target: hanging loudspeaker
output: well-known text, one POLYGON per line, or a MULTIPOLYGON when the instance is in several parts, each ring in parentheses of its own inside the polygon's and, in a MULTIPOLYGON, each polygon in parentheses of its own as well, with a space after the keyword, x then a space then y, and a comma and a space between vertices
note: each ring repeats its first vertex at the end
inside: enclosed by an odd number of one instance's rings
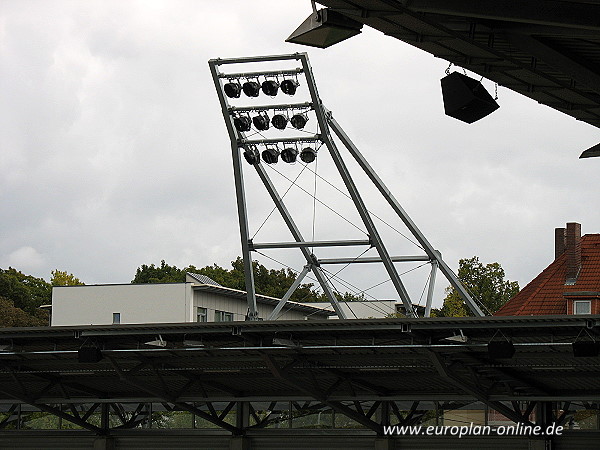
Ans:
POLYGON ((441 79, 441 83, 445 114, 467 123, 472 123, 483 118, 500 107, 479 81, 457 72, 454 72, 441 79))

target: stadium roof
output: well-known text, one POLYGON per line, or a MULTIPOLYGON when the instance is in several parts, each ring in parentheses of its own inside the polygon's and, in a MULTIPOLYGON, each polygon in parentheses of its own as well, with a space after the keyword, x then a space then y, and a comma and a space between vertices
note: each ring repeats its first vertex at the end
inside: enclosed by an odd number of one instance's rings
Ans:
POLYGON ((600 128, 600 5, 599 1, 549 0, 502 1, 494 0, 465 1, 457 0, 318 0, 319 3, 391 36, 485 77, 541 103, 600 128))
POLYGON ((572 342, 600 340, 600 316, 539 316, 518 317, 341 320, 213 323, 53 327, 0 329, 0 403, 68 403, 159 401, 173 402, 257 400, 268 401, 314 398, 329 401, 366 400, 479 400, 496 407, 502 407, 501 401, 575 400, 600 401, 600 357, 574 357, 572 342), (516 352, 512 358, 498 358, 488 352, 488 342, 512 341, 516 352), (78 362, 78 350, 82 347, 96 347, 102 352, 99 362, 78 362), (166 346, 155 346, 159 338, 166 346))

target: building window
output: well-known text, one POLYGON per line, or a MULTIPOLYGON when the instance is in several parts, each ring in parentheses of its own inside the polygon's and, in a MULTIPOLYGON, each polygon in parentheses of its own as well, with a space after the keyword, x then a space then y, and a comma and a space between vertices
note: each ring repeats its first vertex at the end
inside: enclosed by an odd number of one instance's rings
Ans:
POLYGON ((591 314, 591 302, 590 300, 587 300, 583 301, 574 301, 574 314, 591 314))
POLYGON ((207 322, 207 309, 202 307, 197 307, 197 322, 207 322))
POLYGON ((113 313, 113 324, 120 324, 121 322, 121 317, 120 313, 113 313))
POLYGON ((222 322, 233 321, 233 313, 222 311, 215 310, 215 322, 222 322))

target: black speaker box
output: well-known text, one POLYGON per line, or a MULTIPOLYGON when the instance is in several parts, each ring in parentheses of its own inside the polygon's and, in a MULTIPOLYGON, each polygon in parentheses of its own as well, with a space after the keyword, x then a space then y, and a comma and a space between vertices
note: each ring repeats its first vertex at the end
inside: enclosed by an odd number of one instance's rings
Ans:
POLYGON ((103 359, 103 356, 101 350, 95 347, 83 347, 78 350, 78 362, 83 363, 96 363, 103 359))
POLYGON ((496 341, 488 343, 488 353, 490 358, 495 359, 509 359, 513 357, 515 353, 515 349, 513 343, 508 341, 496 341))
POLYGON ((441 79, 442 92, 445 112, 448 115, 469 124, 481 119, 500 107, 479 81, 457 72, 454 72, 441 79))
POLYGON ((586 341, 577 341, 572 343, 572 347, 573 353, 575 357, 596 357, 600 355, 600 342, 586 341))

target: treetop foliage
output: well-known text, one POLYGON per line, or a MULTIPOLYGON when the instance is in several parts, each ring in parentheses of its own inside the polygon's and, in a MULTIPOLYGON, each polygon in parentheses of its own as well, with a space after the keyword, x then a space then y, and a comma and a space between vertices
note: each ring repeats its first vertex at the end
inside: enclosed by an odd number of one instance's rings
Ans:
POLYGON ((65 271, 61 271, 57 269, 51 271, 51 277, 50 284, 53 286, 66 286, 83 285, 86 283, 81 282, 78 278, 71 274, 65 271))
POLYGON ((48 320, 47 313, 39 309, 39 306, 51 303, 51 285, 41 278, 37 278, 30 275, 26 275, 15 269, 10 267, 7 269, 0 269, 0 327, 25 326, 43 326, 48 324, 48 320))
MULTIPOLYGON (((132 283, 162 283, 185 282, 186 272, 197 273, 207 276, 225 287, 240 290, 245 290, 245 280, 243 259, 239 257, 231 262, 232 268, 226 269, 216 264, 199 268, 193 265, 181 268, 167 264, 163 259, 158 267, 153 264, 140 266, 137 270, 132 283)), ((298 275, 290 269, 269 269, 257 261, 253 261, 253 267, 256 293, 277 298, 283 297, 298 275)), ((313 283, 306 283, 299 286, 292 296, 290 300, 302 302, 327 301, 326 297, 315 289, 313 283)), ((350 301, 360 299, 352 294, 347 293, 343 295, 350 301)))
MULTIPOLYGON (((492 314, 498 310, 520 290, 518 282, 505 280, 505 273, 500 264, 496 262, 484 265, 479 260, 477 256, 467 259, 460 259, 459 264, 458 277, 474 299, 481 301, 483 305, 482 310, 486 313, 492 314)), ((453 287, 446 287, 446 295, 442 308, 432 311, 432 316, 445 317, 464 317, 473 315, 458 293, 453 287)))

